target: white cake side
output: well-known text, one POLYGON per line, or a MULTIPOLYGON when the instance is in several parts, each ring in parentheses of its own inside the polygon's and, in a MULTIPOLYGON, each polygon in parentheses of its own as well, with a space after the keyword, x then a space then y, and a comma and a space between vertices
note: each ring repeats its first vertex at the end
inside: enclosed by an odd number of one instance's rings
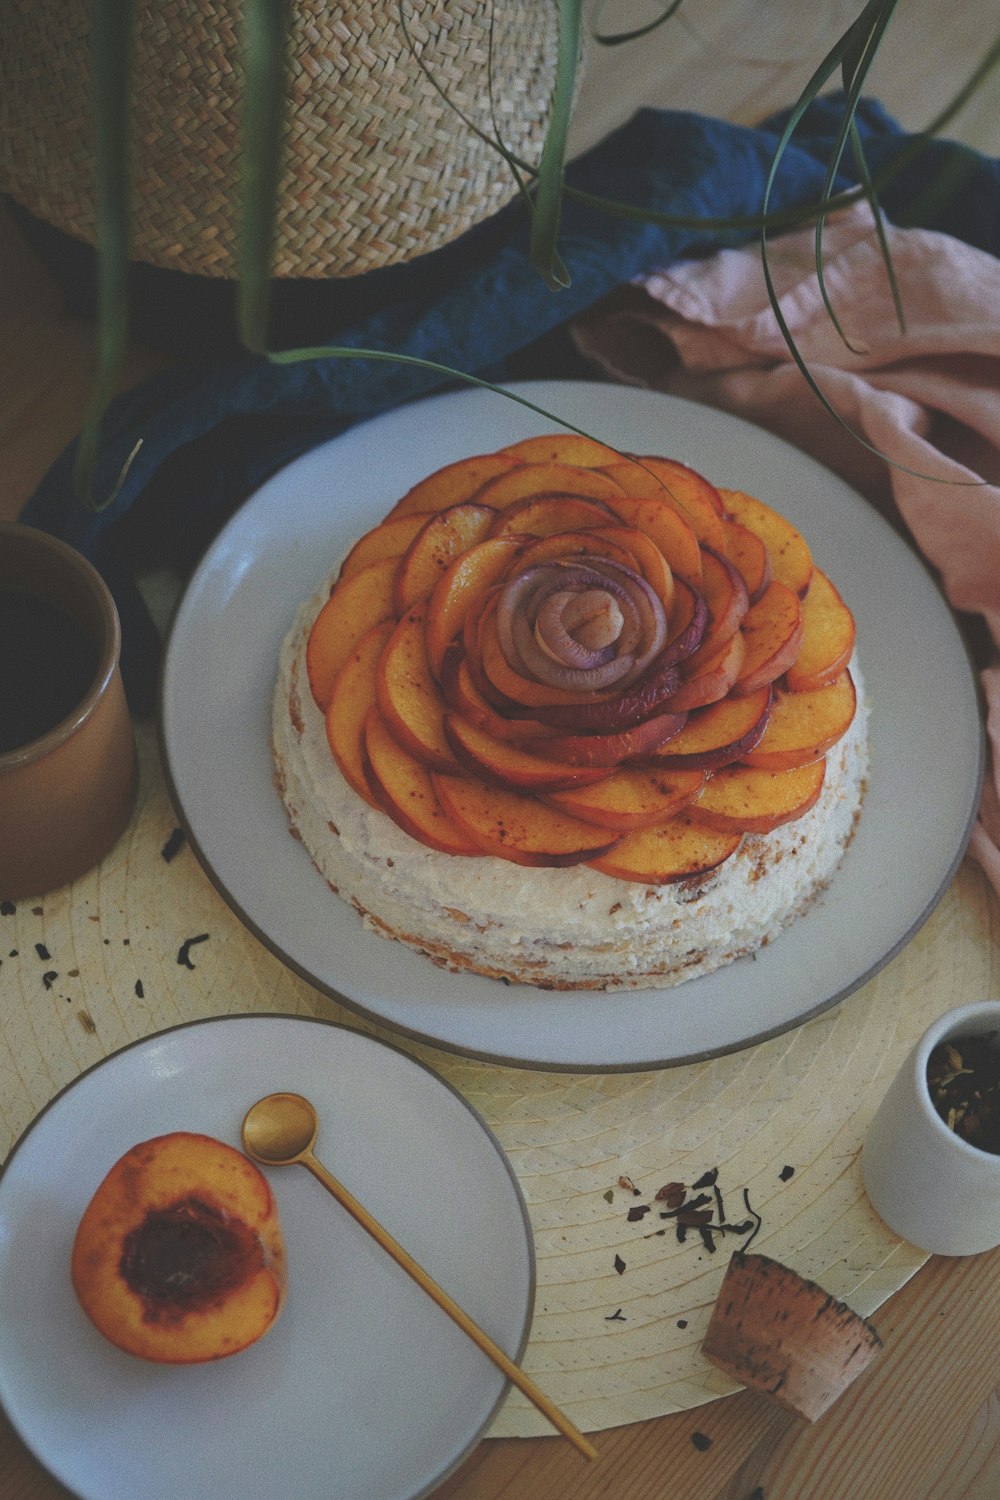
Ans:
POLYGON ((272 730, 276 780, 293 830, 330 886, 378 932, 407 943, 441 965, 554 989, 623 989, 670 986, 712 971, 772 940, 809 905, 831 878, 852 835, 863 799, 867 769, 867 708, 857 659, 850 666, 858 692, 858 709, 848 734, 829 752, 823 790, 815 806, 801 818, 766 835, 746 835, 736 853, 708 877, 657 887, 616 879, 584 866, 535 869, 496 858, 447 855, 426 847, 401 830, 387 814, 368 805, 345 781, 328 747, 323 717, 311 697, 305 670, 305 643, 313 619, 329 592, 329 580, 300 609, 282 647, 274 696, 272 730))

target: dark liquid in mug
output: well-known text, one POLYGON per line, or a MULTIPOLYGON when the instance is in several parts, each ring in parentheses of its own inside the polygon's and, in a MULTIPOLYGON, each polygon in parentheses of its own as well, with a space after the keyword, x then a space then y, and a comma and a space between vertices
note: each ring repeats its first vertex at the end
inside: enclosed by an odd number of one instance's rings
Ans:
POLYGON ((64 610, 36 594, 25 589, 4 586, 0 588, 0 754, 20 748, 54 728, 76 708, 92 684, 99 664, 98 643, 64 610))

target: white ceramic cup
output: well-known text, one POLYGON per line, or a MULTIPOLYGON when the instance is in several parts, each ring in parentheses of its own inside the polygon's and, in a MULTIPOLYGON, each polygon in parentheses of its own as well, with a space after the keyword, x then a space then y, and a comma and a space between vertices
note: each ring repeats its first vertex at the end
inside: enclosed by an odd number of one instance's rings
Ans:
POLYGON ((933 1106, 927 1081, 927 1062, 937 1043, 959 1036, 971 1036, 997 1032, 1000 1043, 1000 1001, 987 1000, 951 1010, 928 1028, 892 1082, 869 1128, 861 1157, 862 1178, 873 1208, 894 1232, 929 1253, 957 1256, 979 1253, 1000 1245, 1000 1156, 974 1147, 949 1128, 933 1106))

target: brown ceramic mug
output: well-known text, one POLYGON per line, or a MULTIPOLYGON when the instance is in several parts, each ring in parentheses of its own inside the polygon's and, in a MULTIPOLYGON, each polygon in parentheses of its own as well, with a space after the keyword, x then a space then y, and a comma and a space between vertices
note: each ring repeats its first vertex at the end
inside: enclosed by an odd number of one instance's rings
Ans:
POLYGON ((22 898, 50 891, 87 872, 111 849, 129 822, 136 794, 136 748, 120 674, 120 624, 113 598, 97 571, 79 552, 53 536, 20 523, 0 522, 0 680, 0 899, 22 898))

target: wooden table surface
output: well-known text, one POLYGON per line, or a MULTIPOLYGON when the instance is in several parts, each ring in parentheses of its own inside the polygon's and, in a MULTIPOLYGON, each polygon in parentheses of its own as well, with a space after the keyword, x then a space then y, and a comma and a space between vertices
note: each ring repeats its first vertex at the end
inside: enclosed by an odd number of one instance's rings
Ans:
MULTIPOLYGON (((1000 1494, 1000 1389, 996 1353, 1000 1340, 1000 1257, 1000 1251, 964 1260, 933 1258, 879 1310, 876 1322, 886 1347, 880 1362, 818 1423, 810 1427, 746 1391, 682 1414, 615 1428, 599 1434, 600 1461, 590 1466, 561 1439, 501 1439, 485 1441, 435 1493, 445 1500, 586 1500, 671 1496, 704 1500, 986 1500, 1000 1494)), ((729 0, 719 6, 686 8, 668 54, 647 46, 626 60, 624 50, 589 78, 582 96, 589 123, 578 132, 581 145, 617 121, 615 69, 629 68, 630 97, 749 122, 790 100, 837 29, 858 7, 769 5, 763 36, 755 7, 729 0)), ((94 329, 65 312, 59 292, 6 217, 0 215, 0 518, 16 518, 38 480, 79 427, 93 365, 94 329)), ((946 101, 989 42, 995 14, 985 0, 950 8, 934 0, 905 0, 873 90, 908 127, 919 127, 946 101)), ((5 1500, 50 1500, 68 1493, 46 1474, 0 1415, 0 1495, 5 1500)), ((996 87, 973 102, 950 132, 994 154, 1000 152, 996 87)), ((156 351, 132 348, 125 379, 133 383, 163 363, 156 351)), ((1000 903, 992 902, 991 926, 1000 993, 1000 903)))

